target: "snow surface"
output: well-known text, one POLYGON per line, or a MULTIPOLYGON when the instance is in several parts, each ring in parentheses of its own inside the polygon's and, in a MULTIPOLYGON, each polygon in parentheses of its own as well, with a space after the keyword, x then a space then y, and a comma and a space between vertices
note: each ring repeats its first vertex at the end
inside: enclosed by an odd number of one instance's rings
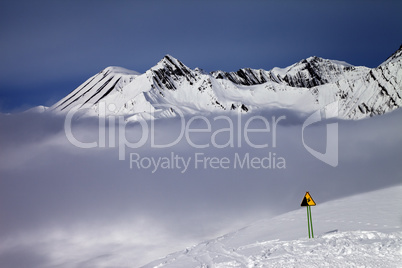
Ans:
POLYGON ((319 205, 312 207, 313 228, 315 238, 311 239, 307 238, 307 224, 306 209, 303 207, 297 210, 269 219, 259 221, 237 231, 190 247, 144 266, 144 268, 181 267, 185 268, 198 267, 360 267, 402 267, 402 185, 335 200, 320 204, 319 200, 315 200, 319 205))

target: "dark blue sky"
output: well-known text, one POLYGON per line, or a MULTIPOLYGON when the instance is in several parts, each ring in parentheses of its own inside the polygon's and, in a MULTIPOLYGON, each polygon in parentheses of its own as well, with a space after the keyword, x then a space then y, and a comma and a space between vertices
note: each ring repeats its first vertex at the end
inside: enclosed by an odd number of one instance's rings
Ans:
POLYGON ((276 67, 285 67, 307 57, 315 55, 326 58, 346 61, 354 65, 376 67, 397 49, 402 44, 402 1, 117 1, 0 1, 0 112, 14 112, 38 105, 50 105, 70 92, 91 76, 108 66, 115 65, 142 72, 153 66, 166 54, 170 54, 192 68, 199 67, 209 71, 217 70, 232 71, 245 67, 269 69, 276 67))

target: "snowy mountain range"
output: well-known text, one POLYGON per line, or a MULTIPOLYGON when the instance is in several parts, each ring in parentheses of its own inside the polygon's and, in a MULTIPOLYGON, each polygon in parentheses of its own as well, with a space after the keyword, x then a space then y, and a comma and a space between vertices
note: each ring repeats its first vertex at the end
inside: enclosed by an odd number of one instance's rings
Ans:
POLYGON ((288 109, 303 113, 309 113, 337 101, 339 109, 339 117, 346 119, 358 119, 381 114, 397 109, 402 105, 402 45, 394 54, 376 68, 353 66, 345 62, 314 57, 310 57, 285 68, 274 68, 268 71, 247 68, 232 72, 215 71, 208 74, 199 68, 191 69, 174 57, 167 55, 153 67, 142 74, 119 67, 108 67, 90 78, 81 85, 51 107, 49 111, 64 112, 74 109, 90 108, 84 112, 89 115, 123 115, 129 120, 157 118, 174 116, 178 109, 183 113, 190 114, 217 112, 233 112, 244 113, 261 109, 288 109), (100 103, 105 103, 106 111, 99 111, 100 103))

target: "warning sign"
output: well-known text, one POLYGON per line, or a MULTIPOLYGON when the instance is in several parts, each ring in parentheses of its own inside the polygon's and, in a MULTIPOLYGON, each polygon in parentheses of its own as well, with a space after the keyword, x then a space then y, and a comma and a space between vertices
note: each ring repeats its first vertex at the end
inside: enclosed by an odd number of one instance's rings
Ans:
POLYGON ((315 206, 316 204, 315 202, 309 193, 310 192, 306 192, 306 193, 302 201, 301 206, 315 206))

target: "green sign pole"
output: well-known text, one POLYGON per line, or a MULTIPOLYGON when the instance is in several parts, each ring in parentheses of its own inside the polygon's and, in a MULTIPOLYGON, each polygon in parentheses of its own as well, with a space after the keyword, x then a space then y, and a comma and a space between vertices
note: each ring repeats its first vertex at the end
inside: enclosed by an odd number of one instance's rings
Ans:
POLYGON ((310 233, 310 229, 309 214, 309 206, 307 206, 307 214, 308 228, 308 232, 309 238, 311 238, 310 233))
POLYGON ((309 219, 311 230, 311 234, 312 238, 314 238, 313 229, 312 215, 311 212, 311 206, 308 206, 309 211, 310 221, 309 219))

